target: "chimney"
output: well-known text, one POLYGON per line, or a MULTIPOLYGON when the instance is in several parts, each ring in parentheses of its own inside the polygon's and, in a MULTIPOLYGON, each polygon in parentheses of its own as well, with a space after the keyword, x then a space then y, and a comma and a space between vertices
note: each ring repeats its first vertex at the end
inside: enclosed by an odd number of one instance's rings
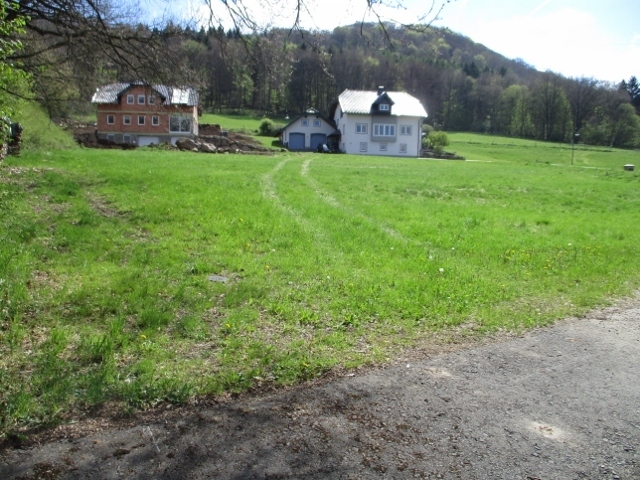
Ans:
POLYGON ((384 86, 379 86, 378 88, 378 92, 377 93, 379 97, 384 91, 384 86))

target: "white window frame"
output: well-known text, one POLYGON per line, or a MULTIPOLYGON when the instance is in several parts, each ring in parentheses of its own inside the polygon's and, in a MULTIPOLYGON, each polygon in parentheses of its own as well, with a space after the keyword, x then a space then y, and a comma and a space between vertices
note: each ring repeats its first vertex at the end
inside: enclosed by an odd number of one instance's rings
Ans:
POLYGON ((113 142, 115 142, 115 135, 113 134, 108 134, 107 136, 107 140, 113 142))
POLYGON ((146 116, 144 115, 138 115, 137 118, 137 125, 142 126, 144 126, 146 122, 146 116))
POLYGON ((356 123, 356 134, 367 134, 368 132, 368 124, 366 123, 356 123))
POLYGON ((123 143, 132 143, 131 139, 131 135, 130 134, 126 134, 124 135, 123 136, 123 143))
POLYGON ((313 125, 315 127, 321 127, 321 121, 319 119, 315 119, 317 120, 314 120, 313 125))
POLYGON ((395 131, 396 125, 392 124, 374 124, 374 130, 373 137, 396 137, 395 131))
POLYGON ((379 145, 381 153, 382 152, 386 152, 388 148, 388 144, 386 143, 380 143, 379 145))
POLYGON ((366 142, 360 142, 360 152, 367 152, 368 150, 368 143, 366 142))
POLYGON ((137 98, 137 103, 140 105, 144 105, 146 101, 146 96, 143 94, 139 94, 137 98))
POLYGON ((114 125, 115 123, 115 115, 113 114, 108 114, 107 117, 107 124, 110 125, 114 125))
POLYGON ((159 126, 160 124, 159 116, 155 115, 153 116, 152 117, 152 126, 159 126))
POLYGON ((128 94, 127 97, 127 104, 134 104, 135 102, 135 96, 132 94, 128 94))
POLYGON ((309 123, 308 119, 302 119, 301 122, 301 126, 306 127, 310 124, 309 123))
POLYGON ((154 105, 155 103, 155 95, 149 95, 148 98, 148 104, 150 105, 154 105))
POLYGON ((123 125, 131 125, 131 116, 129 115, 124 115, 123 118, 123 125))
POLYGON ((412 135, 412 126, 410 125, 401 125, 400 128, 400 135, 412 135))
POLYGON ((400 143, 399 146, 399 153, 404 154, 408 153, 407 152, 407 144, 405 143, 400 143))
POLYGON ((390 105, 388 104, 383 103, 379 104, 379 111, 390 111, 390 105))

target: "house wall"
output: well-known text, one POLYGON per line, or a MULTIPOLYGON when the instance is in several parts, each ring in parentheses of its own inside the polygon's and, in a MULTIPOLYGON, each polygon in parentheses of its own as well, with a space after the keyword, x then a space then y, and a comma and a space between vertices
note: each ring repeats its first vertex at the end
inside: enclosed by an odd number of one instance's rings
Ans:
POLYGON ((338 105, 334 119, 342 135, 340 142, 340 150, 345 153, 352 154, 409 157, 418 157, 421 147, 422 117, 364 115, 343 113, 338 105), (395 137, 383 137, 374 135, 374 124, 395 125, 395 137), (362 132, 362 127, 359 134, 357 128, 357 124, 366 125, 366 133, 362 132), (404 126, 405 133, 401 132, 404 126), (410 129, 410 133, 405 132, 410 129))
POLYGON ((281 137, 281 141, 283 144, 288 146, 289 140, 289 135, 292 133, 305 133, 305 149, 313 150, 317 149, 317 145, 311 145, 311 134, 318 133, 329 135, 335 132, 335 129, 321 118, 317 117, 313 114, 310 114, 306 117, 302 117, 298 119, 293 123, 283 130, 281 137), (303 120, 307 120, 309 125, 305 126, 302 124, 303 120), (314 121, 320 121, 320 126, 314 126, 314 121))
POLYGON ((198 134, 198 115, 196 106, 178 105, 162 105, 159 95, 151 89, 141 86, 134 86, 123 93, 119 104, 97 104, 97 130, 99 138, 106 139, 112 135, 115 141, 121 144, 125 135, 129 135, 133 143, 139 143, 139 137, 157 137, 159 142, 170 141, 174 142, 181 137, 190 137, 198 134), (191 117, 191 132, 169 132, 169 124, 171 116, 191 117), (130 94, 134 96, 134 104, 127 103, 127 98, 130 94), (129 116, 131 121, 130 125, 124 125, 124 116, 129 116), (144 104, 138 103, 138 95, 145 95, 144 104), (149 104, 149 95, 155 95, 155 104, 149 104), (108 115, 114 115, 114 124, 108 124, 108 115), (138 116, 144 116, 144 125, 138 125, 138 116), (158 116, 159 125, 153 125, 152 116, 158 116))

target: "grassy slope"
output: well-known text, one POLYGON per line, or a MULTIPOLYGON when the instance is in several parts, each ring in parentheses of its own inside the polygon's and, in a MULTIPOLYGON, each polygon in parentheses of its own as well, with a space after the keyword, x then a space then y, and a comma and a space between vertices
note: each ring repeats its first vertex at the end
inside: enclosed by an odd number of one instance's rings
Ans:
POLYGON ((568 165, 566 146, 469 135, 452 135, 452 150, 483 162, 446 162, 338 155, 292 154, 271 157, 221 156, 140 150, 134 152, 82 150, 26 155, 7 164, 38 170, 0 170, 0 285, 2 428, 48 422, 69 410, 115 399, 126 405, 147 406, 163 400, 181 401, 195 394, 241 389, 262 381, 288 382, 313 376, 331 367, 381 360, 434 331, 460 325, 465 332, 532 326, 581 311, 639 287, 640 259, 633 252, 640 233, 640 194, 637 172, 622 172, 621 164, 635 162, 637 152, 577 150, 574 168, 568 165), (227 284, 208 281, 213 274, 229 276, 227 284))
POLYGON ((23 150, 30 151, 35 151, 76 148, 76 145, 71 135, 63 130, 51 121, 46 113, 39 104, 33 102, 19 101, 19 112, 15 116, 14 121, 20 122, 24 128, 22 138, 23 150))

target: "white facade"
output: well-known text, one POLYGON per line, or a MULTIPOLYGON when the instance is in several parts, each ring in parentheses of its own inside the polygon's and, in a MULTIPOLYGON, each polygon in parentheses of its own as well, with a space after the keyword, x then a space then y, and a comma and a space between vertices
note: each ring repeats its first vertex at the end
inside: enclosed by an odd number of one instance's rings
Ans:
POLYGON ((396 117, 389 116, 379 117, 370 115, 342 113, 339 105, 336 110, 335 122, 341 134, 339 146, 340 151, 349 154, 410 157, 418 157, 421 149, 423 118, 406 116, 396 117), (374 135, 384 128, 386 135, 378 136, 374 135))
POLYGON ((293 121, 283 129, 280 138, 282 144, 291 150, 316 150, 319 143, 327 143, 327 136, 335 132, 335 128, 323 118, 312 113, 301 116, 293 121))

